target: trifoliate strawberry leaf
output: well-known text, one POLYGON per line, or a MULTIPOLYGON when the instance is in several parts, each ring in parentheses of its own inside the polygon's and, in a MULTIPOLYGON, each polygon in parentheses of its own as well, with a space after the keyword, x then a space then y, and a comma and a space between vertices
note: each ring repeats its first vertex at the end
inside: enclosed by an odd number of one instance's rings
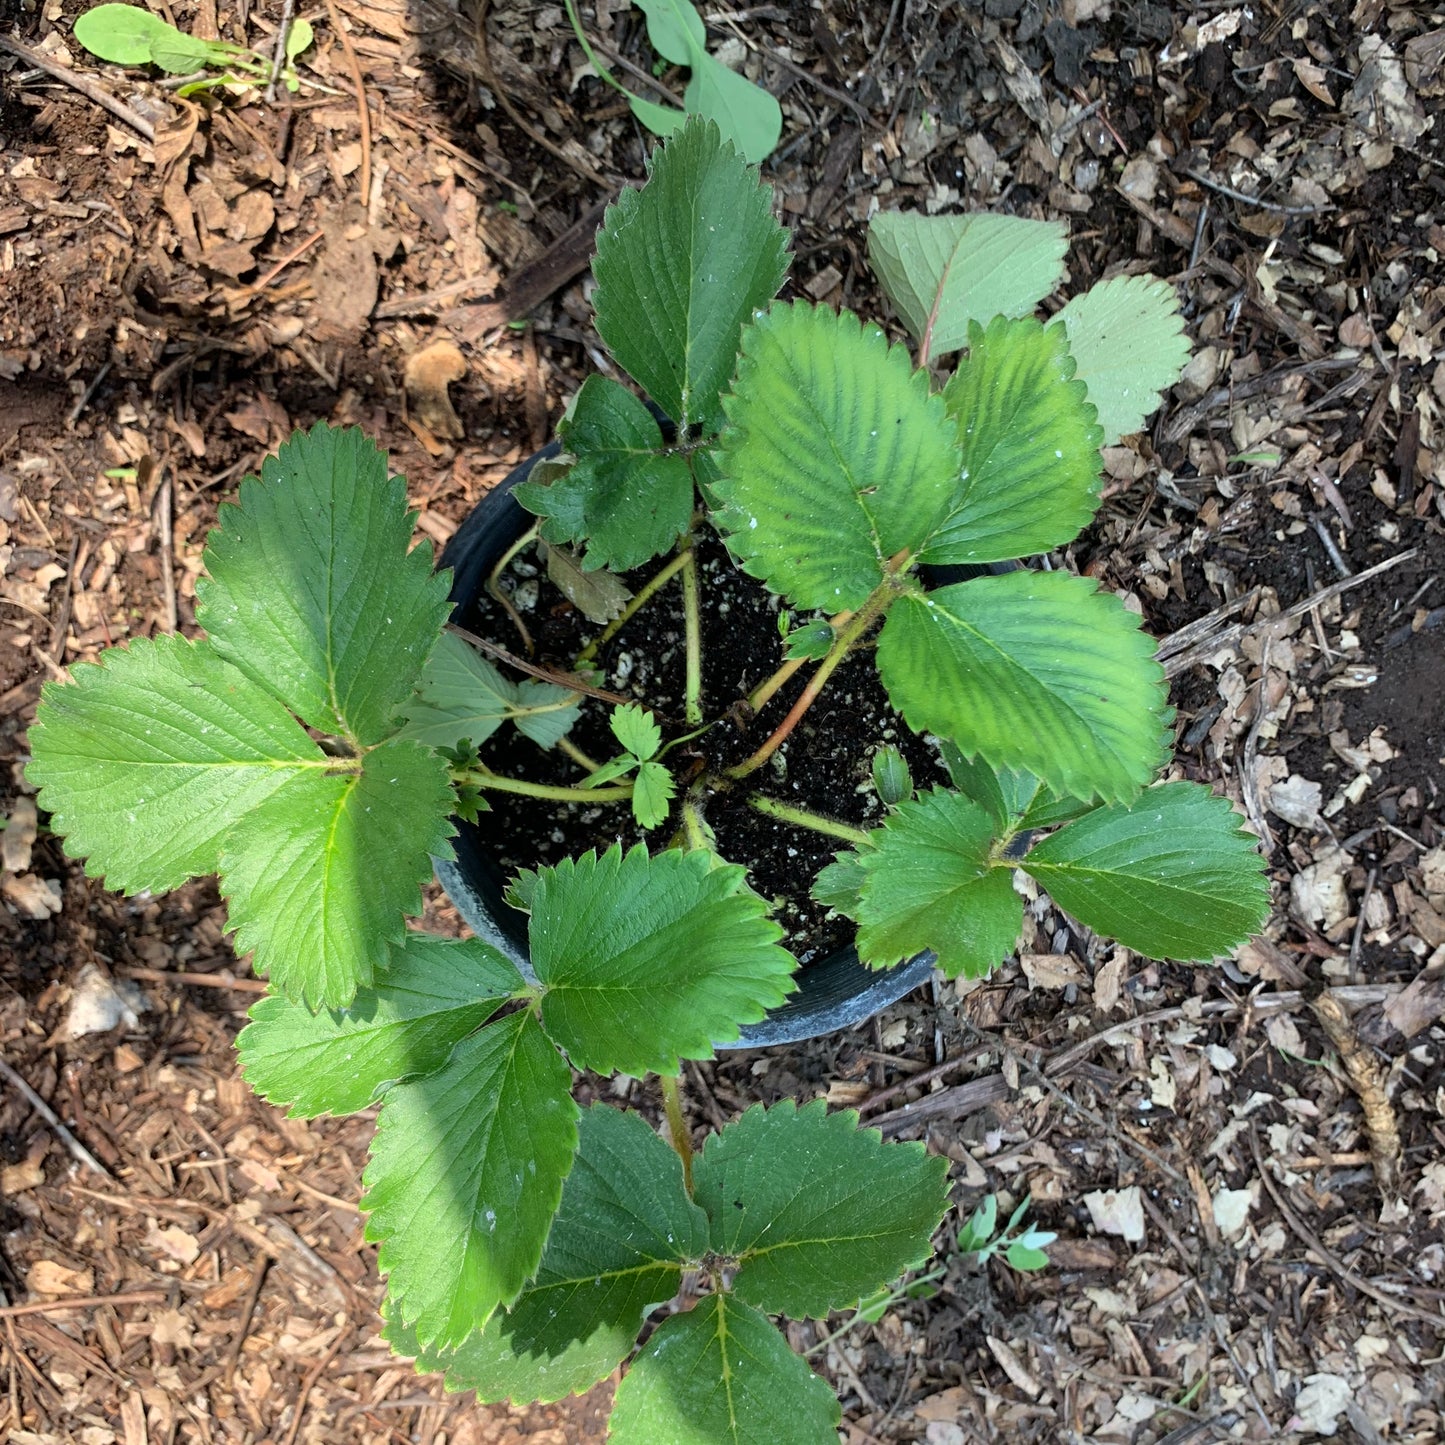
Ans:
POLYGON ((876 846, 862 857, 864 877, 858 911, 857 951, 865 963, 884 968, 931 949, 947 977, 984 978, 1013 950, 1022 928, 1022 899, 1011 885, 1012 868, 994 865, 991 857, 996 825, 987 812, 960 794, 935 788, 915 801, 902 803, 872 836, 876 846))
POLYGON ((388 944, 402 941, 405 917, 422 911, 421 884, 432 875, 431 857, 450 855, 452 792, 445 758, 415 743, 401 740, 372 748, 359 759, 331 760, 347 771, 312 770, 263 802, 233 826, 224 841, 219 874, 238 953, 254 951, 254 966, 285 997, 312 1007, 341 1007, 387 963, 388 944))
POLYGON ((882 212, 871 218, 868 234, 868 256, 888 297, 916 340, 927 340, 929 356, 936 358, 967 345, 970 321, 985 324, 995 316, 1016 317, 1028 314, 1063 279, 1067 225, 985 213, 954 216, 930 216, 901 212, 882 212))
POLYGON ((786 234, 771 215, 771 193, 712 123, 692 118, 652 155, 650 180, 639 190, 627 189, 607 212, 594 260, 596 327, 616 359, 684 433, 697 422, 711 429, 720 420, 719 395, 733 372, 742 324, 775 294, 786 271, 786 234))
POLYGON ((396 1316, 413 1328, 422 1347, 453 1348, 486 1323, 497 1307, 511 1305, 535 1271, 576 1150, 578 1108, 569 1095, 571 1072, 544 1035, 531 1012, 523 1010, 491 1024, 461 1042, 441 1071, 391 1088, 384 1097, 365 1179, 366 1239, 381 1243, 378 1260, 396 1316))
POLYGON ((716 455, 723 476, 714 489, 724 505, 716 519, 743 568, 801 609, 834 612, 858 608, 883 579, 887 562, 899 551, 920 549, 949 510, 961 463, 956 428, 903 347, 890 347, 882 331, 850 314, 801 303, 778 303, 745 328, 737 376, 725 406, 729 422, 716 455))
POLYGON ((1111 445, 1122 436, 1137 431, 1158 406, 1163 393, 1178 380, 1191 352, 1172 285, 1151 276, 1119 276, 1099 283, 1068 302, 1051 324, 1066 331, 1069 349, 1077 365, 1077 378, 1087 386, 1088 400, 1096 407, 1105 445, 1111 445))
POLYGON ((639 765, 631 799, 634 816, 641 827, 651 829, 660 826, 667 818, 675 791, 674 780, 664 765, 651 761, 639 765))
POLYGON ((521 505, 542 518, 541 535, 551 544, 586 542, 583 567, 590 572, 605 567, 620 572, 634 568, 670 548, 689 525, 693 503, 692 475, 684 455, 664 455, 664 440, 657 421, 638 398, 615 381, 594 374, 584 382, 568 418, 558 427, 563 444, 577 459, 570 469, 545 485, 528 479, 512 492, 521 505))
POLYGON ((620 744, 639 761, 645 761, 655 756, 661 744, 661 730, 651 712, 635 704, 615 707, 609 719, 610 728, 620 744))
POLYGON ((1115 596, 1097 591, 1095 582, 1060 572, 1022 572, 978 578, 925 594, 906 594, 890 611, 876 652, 880 673, 890 697, 914 729, 952 739, 966 756, 980 755, 991 765, 1029 770, 1059 792, 1086 799, 1127 800, 1150 781, 1162 761, 1160 715, 1165 706, 1164 673, 1153 659, 1154 645, 1115 596))
POLYGON ((50 813, 53 832, 64 835, 67 854, 86 859, 86 872, 127 893, 170 890, 191 877, 215 872, 232 829, 256 807, 310 777, 324 778, 337 761, 326 757, 274 696, 219 658, 209 644, 163 635, 106 652, 102 663, 74 665, 71 684, 47 683, 29 737, 32 756, 26 777, 40 788, 38 805, 50 813))
POLYGON ((836 1445, 841 1410, 834 1392, 813 1373, 762 1313, 726 1294, 711 1294, 689 1311, 666 1319, 641 1350, 617 1390, 608 1435, 610 1445, 796 1445, 836 1445))
POLYGON ((850 1304, 929 1258, 931 1237, 948 1206, 946 1159, 929 1157, 922 1144, 885 1143, 878 1131, 859 1128, 856 1112, 828 1113, 821 1098, 799 1109, 791 1099, 767 1109, 757 1105, 709 1138, 694 1168, 694 1198, 710 1218, 712 1251, 739 1260, 732 1293, 766 1312, 819 1318, 850 1304))
POLYGON ((308 433, 298 432, 263 462, 261 477, 243 480, 237 505, 222 505, 219 526, 209 537, 205 558, 210 577, 197 582, 197 617, 218 652, 278 697, 307 724, 365 747, 388 736, 396 710, 410 695, 449 611, 448 576, 433 572, 431 548, 426 542, 409 551, 414 515, 407 511, 403 479, 388 479, 386 456, 357 429, 335 430, 320 422, 308 433))
POLYGON ((1098 808, 1039 842, 1021 863, 1059 905, 1088 926, 1149 957, 1201 962, 1230 953, 1261 927, 1269 907, 1269 891, 1255 839, 1243 831, 1240 818, 1226 801, 1196 783, 1174 783, 1148 789, 1133 804, 1098 808))
POLYGON ((616 846, 599 858, 591 852, 542 870, 532 898, 530 941, 532 964, 544 990, 541 1018, 549 1036, 567 1051, 575 1066, 601 1072, 676 1074, 680 1058, 711 1058, 713 1043, 737 1039, 741 1025, 756 1021, 793 991, 794 958, 776 944, 782 931, 767 915, 766 905, 747 885, 743 867, 718 863, 711 851, 665 851, 652 858, 640 844, 625 854, 616 846))
POLYGON ((390 1318, 384 1335, 396 1351, 417 1357, 418 1370, 445 1372, 447 1390, 476 1389, 480 1400, 554 1401, 570 1393, 581 1393, 608 1375, 632 1349, 648 1309, 672 1299, 681 1284, 682 1262, 700 1260, 707 1250, 707 1217, 686 1195, 679 1158, 638 1115, 597 1104, 580 1115, 578 1151, 536 1275, 510 1309, 496 1312, 483 1330, 469 1337, 455 1351, 421 1350, 413 1332, 390 1318))
POLYGON ((425 664, 414 696, 399 709, 407 719, 396 736, 447 750, 465 741, 477 746, 485 742, 508 720, 544 748, 553 746, 574 724, 580 708, 580 695, 555 684, 526 681, 515 685, 474 648, 452 632, 443 633, 425 664))
POLYGON ((456 1043, 487 1020, 502 1002, 527 988, 514 966, 494 948, 478 939, 459 941, 411 932, 403 944, 392 949, 388 965, 372 988, 362 989, 345 1009, 312 1011, 272 994, 250 1009, 251 1022, 235 1040, 243 1071, 252 1089, 274 1105, 289 1105, 292 1116, 343 1115, 367 1107, 385 1085, 414 1076, 432 1073, 442 1067, 456 1043))
POLYGON ((1074 365, 1061 331, 1028 318, 1013 320, 998 317, 985 329, 973 323, 968 352, 942 393, 949 412, 958 425, 963 461, 950 513, 919 554, 924 564, 971 564, 1005 560, 1047 550, 1071 540, 1088 521, 1098 506, 1102 435, 1080 382, 1072 380, 1074 365))

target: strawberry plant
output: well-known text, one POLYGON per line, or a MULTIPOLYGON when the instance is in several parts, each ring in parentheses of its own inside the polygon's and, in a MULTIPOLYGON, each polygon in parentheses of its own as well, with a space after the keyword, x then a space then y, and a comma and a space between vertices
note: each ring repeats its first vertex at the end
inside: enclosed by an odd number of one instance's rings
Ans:
MULTIPOLYGON (((787 273, 786 239, 757 175, 710 124, 692 119, 658 151, 648 182, 609 210, 595 258, 597 326, 614 359, 660 410, 611 377, 588 379, 559 427, 563 453, 515 492, 536 520, 502 562, 533 544, 573 604, 606 627, 573 658, 542 666, 449 625, 448 588, 381 453, 354 429, 296 433, 222 511, 196 592, 203 639, 138 639, 46 688, 29 743, 42 808, 90 874, 132 894, 218 873, 237 947, 271 983, 237 1042, 246 1079, 267 1099, 302 1116, 380 1109, 362 1203, 387 1281, 387 1334, 397 1349, 487 1399, 551 1399, 588 1388, 630 1358, 610 1427, 618 1442, 833 1442, 838 1402, 791 1351, 768 1317, 818 1318, 868 1299, 925 1258, 946 1206, 945 1163, 813 1104, 751 1108, 692 1150, 678 1074, 788 998, 796 967, 771 906, 717 847, 708 812, 723 797, 846 847, 809 883, 815 898, 855 922, 858 955, 877 968, 929 951, 946 975, 983 976, 1011 952, 1022 928, 1021 870, 1082 922, 1149 956, 1208 961, 1259 926, 1268 896, 1256 850, 1226 801, 1165 772, 1171 720, 1161 671, 1136 617, 1089 580, 1035 566, 957 581, 935 570, 1043 554, 1070 541, 1099 505, 1100 446, 1139 424, 1178 374, 1187 350, 1169 287, 1144 277, 1104 280, 1045 322, 1033 313, 1062 277, 1063 228, 1006 216, 875 217, 869 252, 918 356, 850 313, 774 299, 787 273), (455 817, 474 818, 497 793, 631 814, 654 846, 605 846, 513 875, 508 897, 530 917, 525 969, 482 938, 454 941, 406 929, 434 860, 450 856, 455 817), (896 747, 872 758, 882 823, 865 830, 770 791, 775 756, 805 741, 798 727, 844 661, 867 651, 905 724, 934 741, 938 781, 919 787, 896 747), (780 603, 777 668, 744 699, 710 697, 702 687, 700 538, 708 527, 780 603), (683 592, 684 717, 638 706, 601 689, 592 659, 675 579, 683 592), (659 1077, 670 1146, 638 1114, 573 1101, 576 1071, 659 1077), (544 782, 495 767, 496 734, 508 728, 577 768, 574 782, 544 782), (746 757, 714 768, 681 746, 721 725, 748 730, 746 757), (580 718, 602 707, 616 756, 591 759, 570 736, 580 718), (667 557, 630 599, 613 574, 667 557)), ((1018 1215, 993 1243, 993 1217, 967 1225, 965 1249, 1003 1248, 1031 1268, 1042 1233, 1013 1237, 1018 1215)))

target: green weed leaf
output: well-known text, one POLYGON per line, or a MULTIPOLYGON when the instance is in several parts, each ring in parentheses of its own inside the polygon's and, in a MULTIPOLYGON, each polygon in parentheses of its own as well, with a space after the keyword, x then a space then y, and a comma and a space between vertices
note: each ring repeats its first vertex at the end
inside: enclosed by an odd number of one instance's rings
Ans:
POLYGON ((1232 952, 1261 926, 1269 905, 1268 885, 1255 843, 1228 802, 1198 784, 1176 783, 1148 789, 1132 804, 1096 809, 1038 843, 1021 863, 1059 905, 1092 928, 1149 957, 1201 962, 1232 952))
POLYGON ((616 1392, 608 1439, 611 1445, 826 1445, 836 1445, 841 1410, 833 1391, 811 1371, 763 1314, 727 1294, 706 1295, 691 1311, 665 1319, 639 1354, 616 1392))
POLYGON ((526 987, 515 967, 491 946, 479 940, 458 941, 414 933, 391 951, 389 965, 373 987, 360 990, 346 1009, 312 1011, 276 995, 265 997, 250 1010, 251 1021, 235 1041, 245 1076, 253 1090, 274 1105, 289 1105, 292 1116, 343 1115, 367 1107, 386 1084, 441 1069, 456 1043, 486 1021, 501 1003, 526 987))
POLYGON ((298 432, 262 465, 261 478, 242 481, 238 505, 224 504, 205 553, 210 576, 197 582, 197 617, 218 652, 284 701, 303 722, 364 747, 391 733, 395 711, 410 696, 449 612, 447 574, 433 572, 429 544, 408 550, 415 516, 406 510, 403 480, 388 479, 385 455, 357 429, 334 430, 319 422, 309 433, 298 432))
POLYGON ((549 1402, 584 1391, 608 1375, 632 1349, 649 1308, 673 1298, 681 1283, 682 1261, 701 1259, 707 1248, 707 1217, 686 1197, 679 1158, 638 1115, 595 1104, 579 1117, 577 1154, 536 1275, 510 1309, 497 1311, 485 1327, 453 1351, 421 1350, 413 1331, 389 1319, 385 1335, 397 1352, 417 1356, 420 1371, 444 1371, 448 1390, 476 1390, 481 1401, 518 1400, 549 1402))
POLYGON ((1051 549, 1072 539, 1092 516, 1098 504, 1102 437, 1081 383, 1071 380, 1075 368, 1061 331, 1030 318, 1011 320, 999 317, 985 330, 975 323, 970 332, 969 352, 942 393, 949 412, 958 424, 963 460, 952 510, 919 555, 924 564, 971 564, 1005 560, 1051 549))
POLYGON ((284 996, 312 1007, 341 1007, 386 964, 388 944, 402 941, 405 917, 422 911, 421 884, 432 875, 431 856, 449 856, 453 797, 445 759, 413 742, 388 742, 365 753, 358 772, 334 773, 314 769, 263 801, 233 827, 224 842, 219 872, 237 952, 255 951, 254 965, 284 996))
POLYGON ((150 12, 136 6, 112 3, 98 6, 77 17, 74 28, 75 38, 89 51, 106 62, 125 65, 153 64, 169 73, 185 74, 212 64, 226 64, 227 51, 178 30, 150 12))
POLYGON ((1158 406, 1163 393, 1179 379, 1191 351, 1172 285, 1151 276, 1119 276, 1099 283, 1068 302, 1051 324, 1066 331, 1069 349, 1077 364, 1077 378, 1086 384, 1089 401, 1096 407, 1105 445, 1112 445, 1122 436, 1137 431, 1158 406))
POLYGON ((711 429, 720 419, 720 393, 733 372, 743 323, 775 294, 786 271, 786 234, 771 215, 769 190, 711 122, 692 119, 654 154, 649 182, 640 190, 626 190, 607 213, 594 261, 596 328, 619 362, 683 432, 698 422, 711 429))
POLYGON ((928 1258, 931 1236, 947 1208, 947 1160, 929 1157, 921 1144, 885 1143, 877 1130, 859 1129, 854 1111, 828 1114, 822 1099, 799 1108, 790 1100, 767 1109, 757 1105, 709 1138, 694 1168, 694 1197, 711 1219, 711 1249, 740 1261, 732 1288, 736 1297, 771 1313, 820 1318, 857 1300, 928 1258))
POLYGON ((75 664, 71 684, 47 683, 29 738, 33 758, 26 771, 70 856, 86 858, 86 872, 127 893, 171 890, 191 877, 216 872, 231 830, 258 805, 333 765, 275 697, 219 658, 209 644, 163 635, 106 652, 100 664, 75 664))
POLYGON ((1154 645, 1115 596, 1099 592, 1092 581, 1060 573, 1021 572, 978 578, 925 595, 906 595, 889 613, 878 647, 878 666, 889 696, 915 730, 930 731, 954 741, 966 756, 980 755, 993 766, 1028 770, 1058 791, 1074 797, 1124 801, 1149 782, 1162 761, 1160 715, 1165 705, 1163 670, 1153 660, 1154 645))
POLYGON ((603 1073, 677 1073, 680 1058, 711 1058, 713 1043, 734 1040, 742 1024, 758 1020, 792 991, 794 959, 776 944, 781 932, 737 865, 717 865, 712 853, 667 851, 651 858, 640 844, 625 854, 616 846, 598 858, 592 851, 541 871, 533 896, 530 935, 532 963, 545 991, 541 1013, 548 1035, 568 1052, 575 1066, 603 1073))
POLYGON ((511 1305, 535 1271, 576 1150, 578 1109, 568 1093, 572 1075, 529 1011, 519 1011, 464 1039, 440 1072, 392 1087, 384 1097, 364 1183, 363 1209, 370 1213, 365 1238, 381 1244, 378 1261, 396 1317, 413 1328, 421 1346, 455 1347, 487 1322, 497 1307, 511 1305))
POLYGON ((578 459, 570 469, 546 484, 526 480, 512 492, 522 506, 543 518, 541 534, 549 544, 586 542, 583 565, 589 572, 603 567, 626 572, 669 549, 690 523, 693 501, 692 476, 684 455, 662 455, 664 440, 657 422, 641 401, 615 381, 594 374, 584 382, 568 418, 558 427, 564 446, 578 459))
POLYGON ((778 303, 745 328, 737 378, 725 405, 729 422, 717 454, 723 476, 715 488, 724 506, 716 519, 743 568, 800 609, 833 612, 858 608, 883 579, 885 563, 898 551, 919 549, 947 514, 961 462, 955 427, 902 346, 889 347, 883 332, 852 315, 802 303, 778 303))
POLYGON ((970 322, 986 324, 995 316, 1016 317, 1028 314, 1063 278, 1067 225, 985 213, 931 217, 905 212, 882 212, 871 218, 868 234, 869 258, 885 292, 915 340, 929 339, 929 353, 934 359, 967 345, 970 322))
POLYGON ((889 966, 931 949, 946 976, 986 977, 1013 949, 1022 930, 1022 900, 1011 885, 1012 869, 991 864, 996 825, 987 813, 964 796, 944 789, 933 789, 915 801, 902 803, 872 836, 876 847, 864 855, 857 947, 860 958, 876 967, 889 966))

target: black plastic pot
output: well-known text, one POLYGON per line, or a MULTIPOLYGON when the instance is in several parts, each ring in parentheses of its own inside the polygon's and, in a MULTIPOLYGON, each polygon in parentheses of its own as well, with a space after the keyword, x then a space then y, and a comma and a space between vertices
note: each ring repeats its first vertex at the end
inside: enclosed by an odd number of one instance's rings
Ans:
MULTIPOLYGON (((859 1025, 930 978, 935 956, 927 952, 889 970, 867 969, 850 947, 798 972, 798 988, 788 1001, 757 1023, 743 1027, 740 1039, 721 1048, 744 1048, 792 1043, 859 1025)), ((504 874, 488 850, 485 813, 477 827, 461 825, 455 843, 455 862, 436 861, 436 873, 452 902, 475 933, 503 951, 529 977, 530 967, 526 952, 527 917, 503 902, 504 874)), ((560 447, 554 442, 521 464, 480 501, 445 547, 440 564, 454 569, 451 599, 459 613, 478 600, 492 568, 534 519, 511 497, 512 489, 527 477, 535 463, 556 455, 560 447)))

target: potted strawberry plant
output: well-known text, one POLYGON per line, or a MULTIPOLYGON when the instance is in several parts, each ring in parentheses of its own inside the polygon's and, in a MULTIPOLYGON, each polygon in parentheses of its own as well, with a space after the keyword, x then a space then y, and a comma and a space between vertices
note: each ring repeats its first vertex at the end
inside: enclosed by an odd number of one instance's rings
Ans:
POLYGON ((589 378, 560 426, 559 450, 513 488, 521 507, 480 556, 458 548, 458 618, 382 455, 355 430, 297 433, 223 511, 197 592, 204 639, 140 639, 46 689, 30 742, 41 805, 89 872, 130 893, 218 872, 237 946, 272 985, 238 1041, 245 1075, 262 1096, 303 1116, 380 1108, 362 1204, 387 1282, 387 1336, 397 1348, 487 1399, 552 1399, 587 1388, 630 1358, 610 1427, 617 1442, 832 1442, 840 1410, 768 1317, 820 1317, 856 1302, 925 1259, 946 1205, 946 1164, 812 1103, 751 1109, 693 1149, 678 1095, 680 1066, 740 1037, 796 990, 799 899, 848 922, 862 966, 985 975, 1013 949, 1022 923, 1020 869, 1080 920, 1149 956, 1208 961, 1257 928, 1268 901, 1258 854, 1227 803, 1188 781, 1165 781, 1170 717, 1153 646, 1118 600, 1058 569, 959 576, 1069 542, 1097 507, 1101 445, 1140 425, 1187 353, 1169 288, 1145 277, 1103 281, 1045 323, 1032 314, 1062 276, 1063 229, 1004 216, 875 217, 869 251, 918 354, 848 313, 776 299, 788 261, 766 188, 710 125, 692 120, 658 151, 647 185, 614 205, 597 242, 597 326, 615 361, 648 395, 668 424, 614 376, 589 378), (479 937, 454 942, 406 929, 434 858, 447 871, 477 822, 515 918, 473 911, 479 937), (831 745, 815 722, 848 678, 842 733, 862 732, 864 783, 848 770, 827 809, 794 788, 809 753, 831 745), (670 1146, 637 1114, 572 1099, 575 1071, 659 1077, 670 1146), (793 894, 755 886, 762 866, 730 850, 738 815, 792 836, 793 894), (583 819, 589 844, 507 861, 524 820, 504 800, 583 819), (746 688, 727 696, 707 658, 747 609, 771 628, 771 658, 747 632, 746 688), (651 671, 608 652, 675 598, 661 645, 672 661, 651 671), (865 682, 884 698, 876 737, 855 724, 865 682), (587 638, 569 656, 539 632, 558 618, 587 638), (937 386, 930 365, 960 353, 937 386))

